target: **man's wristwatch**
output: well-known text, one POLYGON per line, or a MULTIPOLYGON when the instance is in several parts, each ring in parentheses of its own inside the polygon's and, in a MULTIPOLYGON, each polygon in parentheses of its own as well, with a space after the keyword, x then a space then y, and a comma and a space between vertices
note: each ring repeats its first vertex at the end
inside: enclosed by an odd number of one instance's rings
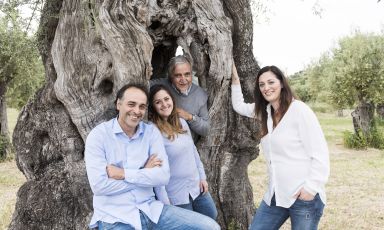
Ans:
POLYGON ((196 115, 192 114, 192 119, 187 122, 190 122, 196 121, 196 115))

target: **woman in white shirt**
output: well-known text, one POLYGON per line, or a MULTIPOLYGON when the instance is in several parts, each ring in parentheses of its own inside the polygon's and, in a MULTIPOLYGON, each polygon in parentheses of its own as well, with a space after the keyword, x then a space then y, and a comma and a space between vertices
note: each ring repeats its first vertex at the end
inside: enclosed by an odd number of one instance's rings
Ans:
POLYGON ((241 115, 258 119, 261 123, 261 144, 268 168, 269 180, 268 189, 263 198, 250 226, 250 230, 277 229, 290 217, 293 230, 317 229, 318 224, 326 202, 326 198, 324 186, 329 176, 329 156, 327 144, 319 123, 313 111, 304 103, 296 99, 281 70, 274 66, 267 66, 261 69, 257 75, 254 93, 255 103, 244 103, 238 74, 235 66, 233 66, 232 75, 232 102, 234 110, 241 115))

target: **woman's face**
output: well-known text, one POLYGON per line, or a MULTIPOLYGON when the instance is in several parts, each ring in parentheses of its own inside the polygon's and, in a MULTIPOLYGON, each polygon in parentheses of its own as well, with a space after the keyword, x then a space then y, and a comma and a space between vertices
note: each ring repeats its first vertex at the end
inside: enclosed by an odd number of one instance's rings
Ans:
POLYGON ((159 115, 161 118, 166 120, 171 114, 173 109, 173 101, 170 95, 164 90, 160 90, 154 95, 153 102, 153 106, 155 110, 159 115))
POLYGON ((282 87, 280 80, 277 78, 275 74, 270 71, 268 71, 260 75, 258 84, 259 86, 260 91, 264 98, 273 105, 278 105, 280 98, 281 91, 282 87))

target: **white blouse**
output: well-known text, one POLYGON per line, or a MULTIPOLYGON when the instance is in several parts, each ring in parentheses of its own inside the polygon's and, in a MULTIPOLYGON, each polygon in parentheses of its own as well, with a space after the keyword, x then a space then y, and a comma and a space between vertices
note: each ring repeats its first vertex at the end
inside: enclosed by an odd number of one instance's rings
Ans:
MULTIPOLYGON (((302 188, 314 195, 318 193, 324 204, 326 203, 325 184, 328 180, 330 168, 328 147, 318 120, 312 110, 304 103, 298 100, 294 100, 289 107, 287 111, 275 128, 273 128, 273 122, 271 112, 271 105, 267 105, 268 121, 267 119, 268 134, 261 139, 261 144, 268 168, 269 180, 269 185, 268 190, 263 199, 269 206, 274 193, 277 206, 288 208, 296 201, 294 195, 302 188)), ((243 96, 240 85, 232 85, 232 104, 235 111, 241 115, 249 117, 254 117, 255 103, 249 104, 244 102, 243 96)))

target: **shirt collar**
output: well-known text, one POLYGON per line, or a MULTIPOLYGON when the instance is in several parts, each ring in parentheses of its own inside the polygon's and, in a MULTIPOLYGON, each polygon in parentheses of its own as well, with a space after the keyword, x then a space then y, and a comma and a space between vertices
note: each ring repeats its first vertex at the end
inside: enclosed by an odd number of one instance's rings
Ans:
POLYGON ((185 93, 178 90, 176 86, 172 83, 171 84, 173 88, 174 88, 176 92, 182 95, 187 96, 188 96, 189 93, 192 87, 192 84, 194 83, 192 83, 185 93))
POLYGON ((130 139, 135 139, 143 133, 144 133, 144 125, 143 121, 140 121, 138 125, 139 126, 137 130, 133 136, 131 138, 127 136, 123 130, 118 122, 118 115, 114 120, 112 129, 114 134, 118 134, 122 133, 127 137, 130 139))

